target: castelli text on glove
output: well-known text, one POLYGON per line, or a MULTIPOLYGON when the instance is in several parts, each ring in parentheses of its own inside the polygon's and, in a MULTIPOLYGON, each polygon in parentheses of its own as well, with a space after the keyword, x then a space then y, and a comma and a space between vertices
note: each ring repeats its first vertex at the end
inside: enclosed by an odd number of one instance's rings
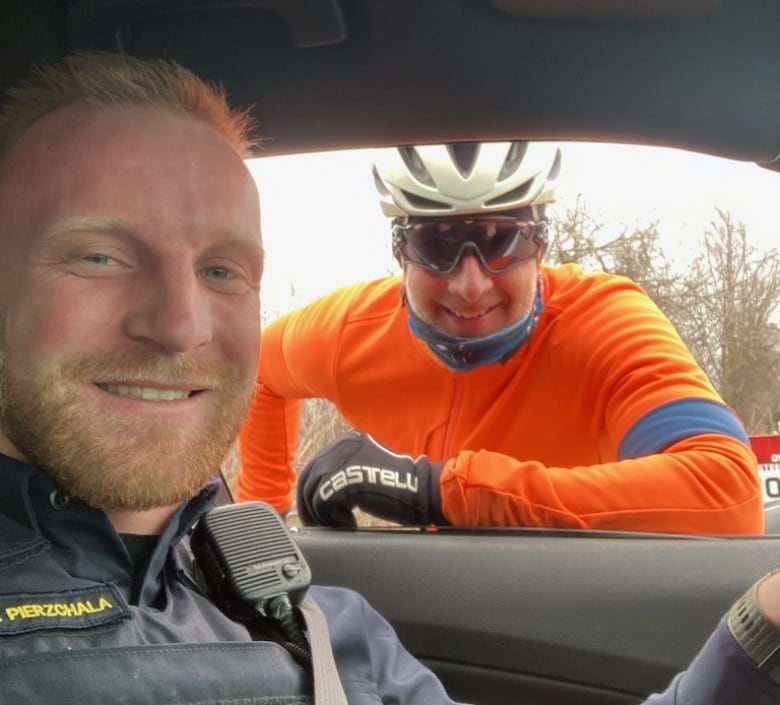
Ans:
POLYGON ((377 517, 403 524, 422 525, 448 523, 442 513, 439 485, 442 463, 431 463, 425 455, 416 459, 385 448, 368 435, 357 431, 352 431, 333 442, 317 454, 301 471, 297 486, 298 511, 303 523, 309 525, 340 526, 355 526, 353 509, 358 508, 377 517))

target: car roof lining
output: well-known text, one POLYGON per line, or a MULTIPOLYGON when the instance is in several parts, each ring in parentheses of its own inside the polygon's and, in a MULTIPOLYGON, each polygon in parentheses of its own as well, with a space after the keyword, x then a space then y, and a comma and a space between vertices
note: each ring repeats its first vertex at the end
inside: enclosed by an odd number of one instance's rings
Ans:
MULTIPOLYGON (((73 49, 94 48, 125 51, 141 56, 161 56, 182 62, 206 78, 223 82, 233 102, 253 109, 266 155, 412 143, 513 138, 606 141, 677 147, 743 160, 772 164, 780 153, 780 92, 774 88, 780 65, 775 27, 780 26, 780 4, 774 0, 688 0, 681 16, 623 20, 613 13, 631 3, 602 1, 593 6, 611 21, 539 17, 540 2, 485 0, 396 0, 329 0, 323 3, 257 1, 231 2, 180 0, 76 0, 72 3, 32 1, 2 31, 4 59, 0 79, 5 85, 35 62, 49 60, 73 49), (527 16, 506 14, 513 4, 527 16), (309 16, 304 8, 313 6, 318 14, 309 16)), ((551 5, 583 14, 583 2, 558 0, 551 5)))

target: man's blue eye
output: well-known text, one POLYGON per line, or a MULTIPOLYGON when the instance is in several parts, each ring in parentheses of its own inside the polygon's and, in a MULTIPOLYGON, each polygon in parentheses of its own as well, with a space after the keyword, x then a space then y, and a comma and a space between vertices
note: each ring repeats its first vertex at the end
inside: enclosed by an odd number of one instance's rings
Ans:
POLYGON ((102 254, 93 253, 84 256, 83 259, 88 262, 102 264, 106 264, 110 262, 111 258, 107 256, 102 254))
POLYGON ((211 267, 206 270, 206 275, 211 278, 224 279, 230 278, 231 274, 229 270, 223 267, 211 267))

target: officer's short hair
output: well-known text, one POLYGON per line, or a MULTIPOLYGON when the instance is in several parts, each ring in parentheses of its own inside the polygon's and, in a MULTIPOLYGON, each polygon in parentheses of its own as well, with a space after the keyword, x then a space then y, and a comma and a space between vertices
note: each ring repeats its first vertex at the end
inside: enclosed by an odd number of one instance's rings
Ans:
POLYGON ((29 77, 8 90, 0 111, 0 160, 4 158, 13 145, 33 123, 60 108, 76 104, 100 108, 125 105, 161 107, 190 116, 213 127, 224 136, 242 157, 251 157, 258 143, 252 136, 252 123, 248 110, 233 109, 228 103, 224 89, 220 84, 208 83, 178 63, 160 59, 141 59, 117 53, 90 51, 71 54, 57 62, 34 67, 29 77))

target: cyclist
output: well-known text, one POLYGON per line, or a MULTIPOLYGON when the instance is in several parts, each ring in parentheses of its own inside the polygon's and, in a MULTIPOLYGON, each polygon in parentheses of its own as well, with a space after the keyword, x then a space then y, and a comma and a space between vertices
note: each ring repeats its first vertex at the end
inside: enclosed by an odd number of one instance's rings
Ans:
POLYGON ((354 506, 399 523, 567 527, 705 533, 762 533, 763 517, 756 461, 740 420, 722 400, 668 320, 640 287, 623 276, 583 271, 577 265, 549 266, 542 261, 547 243, 547 209, 552 202, 562 154, 554 144, 519 142, 409 146, 378 150, 373 170, 382 209, 390 219, 394 252, 403 274, 343 287, 276 320, 264 330, 257 393, 240 437, 239 497, 265 499, 284 513, 290 508, 300 400, 309 397, 329 398, 354 429, 312 459, 298 481, 298 510, 305 523, 351 525, 354 506))

